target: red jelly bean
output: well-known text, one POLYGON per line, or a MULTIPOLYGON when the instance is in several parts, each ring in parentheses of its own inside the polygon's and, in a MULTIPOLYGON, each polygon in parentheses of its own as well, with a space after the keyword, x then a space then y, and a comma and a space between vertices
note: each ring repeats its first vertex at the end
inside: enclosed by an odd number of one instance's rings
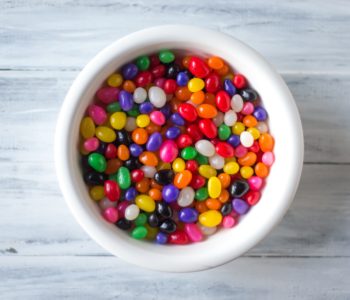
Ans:
POLYGON ((228 112, 226 111, 230 110, 230 101, 231 99, 228 93, 224 91, 219 91, 217 94, 215 99, 216 103, 218 109, 223 112, 228 112))
POLYGON ((198 115, 197 112, 196 108, 192 105, 187 103, 183 103, 179 105, 178 110, 179 114, 186 120, 189 122, 194 122, 197 118, 198 115))
POLYGON ((110 180, 106 180, 104 183, 104 191, 107 198, 111 201, 115 201, 119 200, 120 196, 120 188, 116 181, 110 180))
POLYGON ((131 172, 131 178, 133 182, 137 182, 141 181, 144 177, 144 172, 140 169, 136 169, 131 172))
POLYGON ((189 238, 185 231, 180 230, 176 230, 176 231, 170 234, 168 238, 168 243, 172 244, 176 244, 181 245, 189 243, 189 238))
POLYGON ((247 149, 250 151, 256 153, 260 150, 260 147, 258 141, 254 141, 253 145, 247 149))
POLYGON ((192 145, 193 141, 191 136, 187 134, 182 134, 177 138, 176 142, 177 146, 181 149, 189 146, 192 145))
POLYGON ((112 159, 117 157, 117 147, 113 144, 108 144, 108 145, 105 152, 105 157, 108 159, 112 159))
POLYGON ((220 80, 219 76, 215 73, 211 73, 206 79, 205 81, 205 85, 206 91, 210 93, 214 93, 217 92, 220 86, 220 80))
POLYGON ((187 130, 188 135, 192 138, 193 142, 195 142, 199 140, 203 137, 203 133, 200 130, 197 124, 192 124, 188 126, 186 130, 187 130))
POLYGON ((199 78, 204 78, 209 75, 210 71, 209 67, 207 65, 203 60, 198 57, 194 56, 193 55, 190 59, 188 69, 189 67, 189 71, 194 75, 199 78))
POLYGON ((135 80, 137 85, 137 86, 141 87, 145 87, 151 83, 152 81, 152 76, 151 72, 147 71, 143 71, 138 74, 135 80))
POLYGON ((191 179, 190 186, 194 189, 198 189, 202 187, 206 184, 206 179, 202 176, 198 174, 193 174, 192 177, 192 181, 191 179))
POLYGON ((163 87, 164 91, 166 94, 170 94, 175 93, 175 92, 177 88, 177 84, 175 80, 173 79, 167 79, 165 82, 163 87))
POLYGON ((241 89, 246 87, 246 80, 244 76, 240 74, 236 74, 233 79, 232 81, 236 88, 241 89))
POLYGON ((215 124, 212 120, 208 119, 201 119, 198 124, 198 126, 201 131, 204 135, 210 139, 211 139, 217 136, 217 128, 215 124))
POLYGON ((160 65, 160 61, 158 55, 151 55, 150 58, 150 63, 151 67, 155 67, 159 65, 160 65))
POLYGON ((97 98, 102 102, 106 104, 108 104, 110 103, 118 100, 119 89, 118 88, 110 87, 103 87, 98 90, 96 94, 97 98))
POLYGON ((226 158, 233 157, 234 155, 234 148, 229 144, 225 142, 219 142, 216 146, 215 148, 217 153, 218 154, 223 157, 226 158))
POLYGON ((198 162, 195 160, 188 160, 185 165, 187 170, 192 171, 190 172, 194 172, 198 170, 198 162))
POLYGON ((244 195, 244 198, 248 204, 252 206, 256 204, 260 199, 261 195, 261 193, 257 191, 250 191, 244 195))
POLYGON ((157 79, 158 78, 160 78, 164 76, 166 71, 166 67, 163 65, 159 65, 155 67, 151 70, 151 72, 153 77, 157 79))

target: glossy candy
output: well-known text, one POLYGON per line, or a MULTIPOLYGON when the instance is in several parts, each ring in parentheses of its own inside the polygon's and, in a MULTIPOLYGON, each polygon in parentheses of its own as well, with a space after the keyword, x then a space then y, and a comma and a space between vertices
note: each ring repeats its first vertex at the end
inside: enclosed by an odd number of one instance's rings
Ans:
POLYGON ((164 142, 163 143, 160 148, 159 153, 160 158, 165 162, 170 163, 173 161, 174 161, 178 154, 178 148, 177 144, 173 141, 172 140, 168 140, 164 142))
POLYGON ((221 222, 222 220, 222 216, 218 211, 214 210, 209 210, 199 215, 199 221, 201 225, 208 227, 213 227, 218 226, 221 222))
POLYGON ((142 210, 146 212, 153 212, 155 209, 155 203, 153 199, 147 195, 140 195, 136 197, 135 200, 136 205, 142 210))

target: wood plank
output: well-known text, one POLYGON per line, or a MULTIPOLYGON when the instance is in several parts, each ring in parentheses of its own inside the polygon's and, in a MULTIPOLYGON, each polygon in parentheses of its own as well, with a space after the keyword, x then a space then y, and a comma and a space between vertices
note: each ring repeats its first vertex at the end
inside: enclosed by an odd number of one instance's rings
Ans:
MULTIPOLYGON (((2 164, 2 169, 8 172, 0 174, 1 189, 6 196, 0 203, 0 256, 53 255, 83 256, 90 255, 110 255, 94 243, 73 219, 59 192, 51 164, 35 164, 21 163, 16 166, 7 162, 2 164)), ((292 207, 282 221, 265 240, 246 255, 254 256, 350 256, 350 198, 350 187, 348 183, 349 165, 305 165, 299 189, 292 207)))
POLYGON ((112 257, 54 257, 36 257, 6 258, 2 257, 0 261, 0 293, 4 299, 60 299, 64 298, 77 299, 170 299, 202 299, 242 299, 246 300, 263 298, 268 299, 348 299, 350 295, 350 290, 347 276, 350 265, 350 258, 291 258, 287 259, 275 258, 242 258, 218 268, 203 272, 179 274, 163 273, 149 271, 132 266, 112 257))
POLYGON ((230 34, 249 44, 261 53, 281 71, 290 70, 322 71, 327 70, 345 72, 349 72, 350 57, 348 51, 350 47, 350 13, 347 2, 340 0, 329 2, 316 0, 283 2, 276 0, 243 2, 238 0, 230 1, 222 0, 212 1, 208 0, 196 1, 183 0, 166 2, 159 0, 148 1, 136 0, 117 2, 106 0, 97 2, 90 0, 64 1, 36 0, 31 1, 15 0, 0 2, 0 20, 2 20, 0 30, 0 68, 59 68, 63 69, 81 67, 100 50, 115 40, 131 32, 150 26, 173 23, 190 24, 208 27, 230 34))

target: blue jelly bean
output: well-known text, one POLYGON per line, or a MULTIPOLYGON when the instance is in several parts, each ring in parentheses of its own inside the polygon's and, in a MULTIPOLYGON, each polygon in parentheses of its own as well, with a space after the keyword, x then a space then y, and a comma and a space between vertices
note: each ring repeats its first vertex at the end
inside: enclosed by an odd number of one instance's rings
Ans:
POLYGON ((170 120, 170 121, 176 125, 180 126, 184 126, 185 125, 185 121, 181 116, 179 113, 175 113, 171 115, 170 120))
POLYGON ((232 134, 227 140, 228 143, 234 147, 237 147, 240 143, 240 137, 241 136, 237 135, 232 134))
POLYGON ((135 187, 132 187, 128 188, 125 192, 125 198, 127 201, 131 201, 134 200, 137 195, 137 191, 135 187))
POLYGON ((165 133, 166 138, 169 139, 175 139, 180 135, 181 131, 179 127, 174 126, 169 128, 168 128, 165 133))
POLYGON ((182 208, 179 212, 178 214, 179 220, 185 223, 193 223, 197 221, 198 217, 198 213, 196 209, 190 208, 182 208))
POLYGON ((170 184, 164 186, 162 192, 162 196, 165 202, 169 202, 168 203, 176 201, 179 195, 179 189, 172 184, 170 184))
POLYGON ((133 103, 133 98, 132 94, 124 90, 121 90, 119 94, 119 103, 121 107, 124 111, 128 111, 132 109, 133 107, 134 101, 133 103))
POLYGON ((124 79, 129 80, 134 78, 138 73, 138 68, 135 64, 131 63, 128 63, 122 67, 122 72, 124 79))
POLYGON ((237 91, 236 92, 236 88, 233 84, 231 80, 227 79, 225 79, 224 82, 224 90, 231 96, 235 95, 237 91))
POLYGON ((179 72, 177 76, 176 81, 179 86, 187 86, 189 79, 189 77, 187 73, 185 72, 179 72))
POLYGON ((171 113, 171 108, 169 104, 167 104, 160 109, 160 110, 164 115, 166 118, 169 118, 171 113))
POLYGON ((157 132, 151 134, 148 139, 146 146, 146 149, 149 151, 157 151, 160 147, 162 143, 162 137, 161 133, 157 132))
POLYGON ((253 116, 259 121, 265 121, 267 118, 267 112, 264 108, 260 106, 256 106, 254 112, 253 111, 253 116))
POLYGON ((139 109, 140 113, 143 114, 148 114, 152 112, 153 108, 154 108, 152 103, 150 102, 144 102, 140 104, 139 109))
POLYGON ((129 146, 130 153, 133 157, 137 157, 145 150, 140 145, 134 143, 129 146))
POLYGON ((166 244, 168 239, 168 237, 166 233, 160 232, 158 234, 157 232, 156 238, 156 242, 159 244, 166 244))
POLYGON ((234 211, 240 215, 246 214, 248 212, 249 208, 249 206, 247 202, 239 198, 235 198, 232 200, 232 204, 234 211))

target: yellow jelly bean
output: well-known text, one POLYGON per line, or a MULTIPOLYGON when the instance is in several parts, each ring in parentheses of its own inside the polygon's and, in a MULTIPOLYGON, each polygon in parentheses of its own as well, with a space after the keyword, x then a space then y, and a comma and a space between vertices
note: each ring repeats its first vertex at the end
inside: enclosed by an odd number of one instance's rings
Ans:
POLYGON ((222 216, 221 213, 215 210, 209 210, 205 212, 204 212, 199 215, 199 223, 204 226, 209 227, 214 227, 220 224, 222 220, 222 216))
POLYGON ((209 179, 209 178, 217 175, 217 171, 212 167, 209 165, 201 165, 198 170, 201 176, 202 175, 204 177, 209 179))
POLYGON ((146 212, 153 212, 155 209, 155 202, 151 197, 147 195, 141 194, 136 197, 135 200, 136 205, 142 210, 146 212))
POLYGON ((109 76, 107 80, 107 84, 112 87, 118 87, 122 84, 123 80, 123 78, 121 74, 117 73, 115 74, 113 74, 109 76))
POLYGON ((158 170, 167 170, 171 169, 171 165, 170 163, 166 163, 162 161, 161 160, 158 164, 158 170))
POLYGON ((221 181, 216 177, 210 177, 208 181, 208 193, 211 198, 217 198, 220 196, 222 187, 221 185, 221 181))
POLYGON ((90 190, 90 195, 93 200, 98 201, 104 198, 105 194, 104 191, 104 187, 102 186, 93 186, 90 190))
POLYGON ((81 122, 80 127, 80 132, 82 136, 86 139, 93 137, 95 134, 95 125, 92 119, 93 118, 88 117, 84 117, 81 122))
POLYGON ((113 142, 116 138, 116 133, 110 128, 102 126, 100 126, 96 128, 96 132, 95 133, 97 138, 102 141, 108 143, 109 143, 113 142))
POLYGON ((126 124, 127 117, 126 113, 122 112, 116 112, 112 114, 110 118, 110 123, 113 128, 117 130, 120 130, 124 128, 126 124))
POLYGON ((241 122, 236 122, 232 127, 232 133, 236 135, 240 135, 245 129, 245 125, 241 122))
POLYGON ((205 85, 203 80, 199 78, 192 78, 188 83, 188 88, 190 92, 197 92, 203 89, 205 85))
POLYGON ((252 167, 248 166, 243 166, 240 170, 240 172, 241 176, 245 179, 249 179, 254 173, 254 169, 252 167))
POLYGON ((184 160, 180 158, 177 158, 173 161, 172 166, 173 170, 176 172, 181 172, 185 170, 185 162, 184 160))
POLYGON ((234 157, 228 157, 230 158, 225 158, 225 163, 231 162, 235 162, 238 160, 234 157))
POLYGON ((155 239, 158 232, 158 228, 152 227, 147 224, 145 224, 144 227, 146 227, 147 231, 146 239, 150 240, 154 240, 155 239))
POLYGON ((247 131, 253 136, 254 140, 255 140, 259 139, 260 135, 260 134, 259 130, 254 127, 250 127, 252 128, 248 128, 247 131))
POLYGON ((223 167, 224 172, 231 175, 235 174, 239 171, 239 167, 240 168, 238 163, 234 162, 228 162, 224 165, 224 169, 223 167))
POLYGON ((139 115, 136 119, 136 124, 137 126, 142 128, 147 127, 150 123, 150 118, 149 116, 145 114, 143 114, 139 115))

